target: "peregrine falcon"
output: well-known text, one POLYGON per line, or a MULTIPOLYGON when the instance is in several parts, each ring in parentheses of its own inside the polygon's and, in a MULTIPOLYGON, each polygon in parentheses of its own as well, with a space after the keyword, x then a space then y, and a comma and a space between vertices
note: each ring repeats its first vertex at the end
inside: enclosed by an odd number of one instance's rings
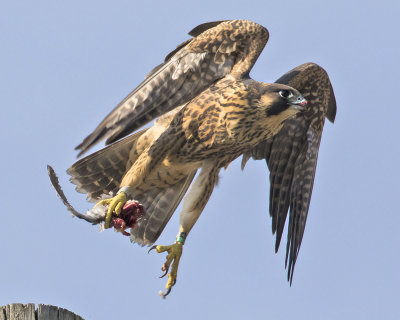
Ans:
POLYGON ((185 240, 204 208, 217 182, 220 169, 225 168, 235 159, 243 154, 242 169, 249 158, 266 160, 270 173, 270 214, 272 218, 272 230, 276 237, 275 251, 278 250, 288 212, 290 212, 286 259, 288 267, 288 281, 292 282, 294 268, 302 239, 309 207, 323 125, 326 117, 333 122, 336 114, 336 102, 328 75, 319 65, 306 63, 290 71, 273 83, 262 83, 251 79, 249 73, 269 38, 267 29, 256 23, 244 19, 205 23, 195 28, 188 34, 193 37, 181 44, 165 58, 164 62, 152 70, 145 80, 120 103, 76 149, 82 154, 99 141, 105 138, 107 147, 76 162, 67 171, 78 192, 86 193, 90 201, 99 201, 102 196, 111 194, 112 198, 101 200, 98 204, 108 206, 104 227, 109 229, 111 216, 120 214, 122 208, 129 199, 135 199, 143 205, 147 213, 130 232, 132 241, 144 245, 153 245, 156 241, 184 196, 179 230, 175 243, 169 246, 152 246, 158 252, 169 252, 162 269, 169 277, 166 287, 168 295, 176 281, 179 261, 185 240), (147 129, 136 131, 155 118, 155 124, 147 129))

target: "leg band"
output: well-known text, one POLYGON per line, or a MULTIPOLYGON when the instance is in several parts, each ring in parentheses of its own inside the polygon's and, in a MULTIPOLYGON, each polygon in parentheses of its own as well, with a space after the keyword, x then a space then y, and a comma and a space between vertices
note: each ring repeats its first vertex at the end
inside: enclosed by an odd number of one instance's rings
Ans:
POLYGON ((184 232, 180 232, 177 236, 176 241, 177 242, 181 243, 183 245, 185 242, 187 235, 188 234, 184 232))

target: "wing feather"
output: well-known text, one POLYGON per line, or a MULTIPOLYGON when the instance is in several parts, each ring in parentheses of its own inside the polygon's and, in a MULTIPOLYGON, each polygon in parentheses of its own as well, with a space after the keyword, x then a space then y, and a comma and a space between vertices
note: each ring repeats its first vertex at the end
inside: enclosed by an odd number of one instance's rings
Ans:
POLYGON ((151 245, 156 241, 164 229, 189 187, 197 171, 195 170, 185 178, 171 186, 163 188, 155 188, 142 193, 135 194, 135 199, 142 203, 146 209, 147 214, 134 229, 131 229, 131 240, 142 245, 151 245))
POLYGON ((309 103, 306 111, 291 119, 287 120, 280 132, 271 140, 263 142, 253 149, 250 154, 255 159, 266 159, 270 172, 270 214, 272 218, 272 230, 276 237, 275 251, 278 250, 288 212, 290 211, 285 263, 288 268, 288 281, 292 282, 294 268, 302 240, 309 208, 314 180, 319 148, 325 117, 333 122, 336 114, 336 103, 332 87, 328 76, 324 69, 314 63, 306 63, 288 72, 275 82, 294 87, 302 93, 309 103))
POLYGON ((224 21, 219 21, 204 23, 199 25, 191 30, 188 34, 193 37, 195 37, 207 30, 215 27, 226 20, 222 20, 224 21))
POLYGON ((76 147, 80 156, 92 146, 106 137, 106 144, 112 143, 134 131, 150 121, 176 107, 189 101, 216 81, 228 75, 236 77, 247 77, 255 62, 268 40, 269 34, 265 28, 253 22, 245 20, 233 20, 229 21, 214 22, 198 26, 189 33, 195 37, 184 42, 168 55, 164 63, 154 68, 144 81, 123 100, 98 126, 83 142, 76 147))
MULTIPOLYGON (((130 158, 130 152, 135 146, 139 137, 143 135, 148 129, 144 129, 126 138, 81 159, 72 165, 66 172, 71 176, 70 181, 76 185, 76 190, 81 193, 86 193, 89 201, 96 201, 102 194, 116 193, 119 188, 120 182, 126 171, 126 166, 130 158)), ((135 159, 130 160, 135 161, 135 159)))

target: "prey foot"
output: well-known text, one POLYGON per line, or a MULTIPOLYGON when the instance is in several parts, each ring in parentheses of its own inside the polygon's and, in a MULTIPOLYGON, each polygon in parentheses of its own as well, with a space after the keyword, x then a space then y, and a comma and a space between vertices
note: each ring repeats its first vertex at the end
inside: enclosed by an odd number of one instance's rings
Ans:
POLYGON ((176 282, 179 263, 182 253, 183 248, 183 244, 179 242, 175 242, 177 243, 168 246, 156 245, 150 248, 148 252, 155 249, 157 253, 168 252, 166 260, 161 269, 165 273, 159 278, 163 277, 168 274, 168 279, 166 286, 167 292, 160 291, 159 295, 164 298, 170 293, 172 288, 176 282), (169 274, 168 273, 170 266, 171 266, 171 270, 169 274), (171 264, 172 262, 172 267, 171 264))

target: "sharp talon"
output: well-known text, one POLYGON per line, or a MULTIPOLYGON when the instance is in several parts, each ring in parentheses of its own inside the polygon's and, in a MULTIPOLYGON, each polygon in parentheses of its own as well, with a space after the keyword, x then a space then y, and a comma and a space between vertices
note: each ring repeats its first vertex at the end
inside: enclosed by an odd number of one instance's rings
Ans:
POLYGON ((172 288, 171 286, 164 295, 163 293, 164 298, 171 292, 172 288))
POLYGON ((149 254, 151 250, 156 249, 157 245, 152 246, 148 251, 148 255, 149 254))
POLYGON ((163 275, 158 278, 162 278, 166 276, 169 270, 169 265, 168 265, 165 263, 164 263, 161 269, 163 271, 165 271, 163 275))
MULTIPOLYGON (((164 263, 161 269, 164 273, 158 278, 162 278, 168 275, 168 280, 166 286, 167 292, 159 291, 159 295, 164 298, 171 292, 171 288, 176 284, 177 273, 178 269, 179 261, 182 254, 182 243, 176 243, 169 246, 157 246, 157 252, 169 252, 164 263), (168 273, 170 269, 171 267, 171 273, 168 273)), ((152 249, 155 247, 151 248, 152 249)))
POLYGON ((164 299, 166 298, 171 291, 172 288, 170 288, 167 290, 168 291, 164 293, 164 292, 160 290, 159 293, 160 296, 164 299))

